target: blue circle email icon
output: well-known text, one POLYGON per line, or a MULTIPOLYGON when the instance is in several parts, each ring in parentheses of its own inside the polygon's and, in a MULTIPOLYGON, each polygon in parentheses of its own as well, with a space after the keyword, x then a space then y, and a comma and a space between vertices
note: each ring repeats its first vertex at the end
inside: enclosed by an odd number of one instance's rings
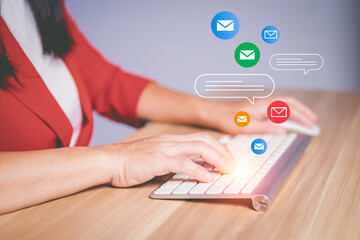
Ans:
POLYGON ((259 155, 265 153, 267 149, 267 144, 264 139, 259 138, 257 139, 256 139, 252 142, 251 147, 251 148, 254 153, 259 155))
POLYGON ((271 44, 277 42, 279 38, 279 34, 280 34, 278 29, 274 26, 268 26, 264 28, 262 32, 262 37, 265 42, 271 44))
POLYGON ((217 14, 216 14, 212 20, 211 24, 211 28, 215 36, 221 39, 226 40, 235 37, 239 30, 239 23, 238 19, 234 14, 230 12, 225 11, 217 14))

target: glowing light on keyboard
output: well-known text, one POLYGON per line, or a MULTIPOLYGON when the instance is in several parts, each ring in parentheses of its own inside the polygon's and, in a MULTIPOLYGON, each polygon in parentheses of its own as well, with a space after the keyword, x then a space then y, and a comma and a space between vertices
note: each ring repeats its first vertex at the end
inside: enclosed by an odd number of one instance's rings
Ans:
POLYGON ((250 168, 247 166, 243 164, 238 164, 238 165, 235 170, 233 174, 237 176, 238 177, 244 178, 245 179, 249 179, 253 174, 250 168))
MULTIPOLYGON (((199 182, 194 178, 181 173, 177 173, 169 180, 154 191, 151 196, 152 198, 167 199, 185 199, 202 198, 206 199, 217 198, 252 198, 254 208, 258 210, 259 201, 252 197, 259 195, 266 196, 274 181, 276 176, 267 174, 275 168, 272 167, 276 166, 274 171, 282 170, 287 171, 288 166, 276 165, 280 158, 281 164, 292 163, 292 159, 281 158, 293 143, 298 135, 292 133, 284 135, 239 135, 233 138, 226 136, 221 142, 227 146, 232 153, 237 164, 234 168, 232 173, 228 174, 221 174, 217 168, 201 159, 195 160, 214 176, 214 181, 210 183, 205 183, 199 182), (251 142, 255 139, 260 137, 264 139, 268 142, 268 148, 265 154, 259 155, 254 154, 250 148, 251 142), (263 183, 266 188, 261 188, 263 183)), ((279 185, 274 185, 276 189, 279 185)), ((298 141, 302 140, 299 136, 298 141)), ((296 146, 300 146, 298 142, 296 146)), ((303 141, 307 140, 303 138, 303 141)))

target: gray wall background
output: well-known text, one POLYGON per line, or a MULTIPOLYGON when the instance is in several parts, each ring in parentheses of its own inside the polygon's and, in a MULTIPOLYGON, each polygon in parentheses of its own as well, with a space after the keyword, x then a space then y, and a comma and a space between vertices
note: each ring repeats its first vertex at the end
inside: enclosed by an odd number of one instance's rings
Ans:
MULTIPOLYGON (((193 84, 197 76, 204 73, 266 73, 273 77, 277 88, 340 90, 360 89, 360 0, 256 0, 248 1, 222 0, 191 0, 176 1, 156 0, 148 1, 122 0, 66 0, 69 11, 88 38, 108 59, 128 70, 154 79, 159 83, 178 90, 194 94, 193 84), (325 63, 321 70, 309 72, 306 76, 300 71, 274 71, 269 67, 268 60, 273 53, 317 53, 323 56, 325 63), (240 28, 238 35, 230 40, 220 40, 211 33, 210 23, 214 15, 222 11, 231 11, 239 18, 240 28), (244 41, 254 42, 261 50, 261 59, 257 65, 249 69, 241 68, 235 61, 233 55, 235 48, 244 41), (268 25, 274 25, 280 30, 280 40, 274 44, 266 44, 261 37, 261 30, 268 25)), ((96 145, 118 141, 135 130, 131 127, 109 121, 96 115, 94 135, 91 144, 96 145)))

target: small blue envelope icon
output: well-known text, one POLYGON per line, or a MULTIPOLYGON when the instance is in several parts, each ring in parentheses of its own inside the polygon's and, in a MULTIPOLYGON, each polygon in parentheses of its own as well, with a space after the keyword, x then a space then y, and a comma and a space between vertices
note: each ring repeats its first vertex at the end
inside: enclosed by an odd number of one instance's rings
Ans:
POLYGON ((278 31, 276 30, 265 30, 264 33, 264 38, 267 39, 277 39, 278 33, 278 31))
POLYGON ((266 141, 260 138, 258 138, 253 141, 251 145, 251 149, 255 154, 259 155, 265 153, 267 149, 267 145, 266 141))
POLYGON ((278 41, 279 39, 280 33, 278 29, 274 26, 266 26, 263 30, 261 35, 263 39, 266 43, 272 44, 278 41))

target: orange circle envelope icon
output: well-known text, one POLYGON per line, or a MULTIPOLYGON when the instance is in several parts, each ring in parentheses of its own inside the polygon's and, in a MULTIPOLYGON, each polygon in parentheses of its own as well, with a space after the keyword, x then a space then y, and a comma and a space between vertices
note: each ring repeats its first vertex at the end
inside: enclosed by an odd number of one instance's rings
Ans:
POLYGON ((239 111, 241 112, 236 113, 234 117, 234 121, 237 126, 242 127, 246 127, 250 122, 250 116, 247 112, 243 111, 239 111))

